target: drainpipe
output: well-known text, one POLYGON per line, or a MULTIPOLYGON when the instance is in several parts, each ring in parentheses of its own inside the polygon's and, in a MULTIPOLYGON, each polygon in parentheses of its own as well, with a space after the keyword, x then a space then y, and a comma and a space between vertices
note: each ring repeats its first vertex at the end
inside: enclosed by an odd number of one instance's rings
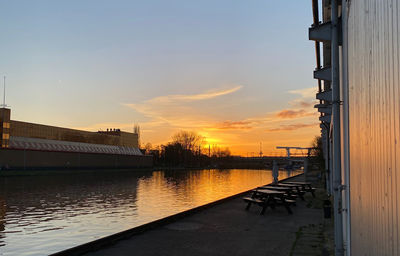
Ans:
POLYGON ((326 140, 325 145, 326 143, 325 150, 326 155, 325 162, 326 180, 326 186, 327 192, 329 196, 332 194, 331 187, 331 177, 330 158, 330 143, 329 134, 330 134, 329 130, 329 126, 324 122, 322 122, 323 127, 324 125, 325 132, 325 136, 326 140))
POLYGON ((342 191, 341 176, 341 141, 340 128, 341 130, 340 121, 340 110, 339 65, 339 42, 338 34, 339 30, 338 11, 338 0, 331 0, 331 23, 332 27, 331 34, 332 32, 331 49, 331 59, 332 81, 332 103, 333 125, 333 182, 334 204, 335 239, 335 256, 344 256, 343 243, 343 226, 341 200, 342 191))
MULTIPOLYGON (((329 145, 330 149, 329 151, 330 155, 330 159, 331 161, 329 162, 330 174, 330 195, 334 195, 333 191, 334 181, 333 174, 334 176, 333 161, 333 144, 332 137, 330 137, 330 141, 329 145)), ((330 133, 332 129, 330 127, 330 133)))
POLYGON ((351 231, 350 227, 351 223, 350 214, 350 171, 349 160, 350 162, 349 143, 349 96, 348 73, 348 56, 347 27, 348 9, 347 4, 347 0, 342 0, 342 56, 342 72, 343 104, 343 138, 343 144, 344 167, 343 165, 344 173, 343 181, 344 195, 344 202, 345 202, 343 211, 345 223, 345 233, 346 235, 344 240, 345 242, 344 246, 345 250, 347 256, 350 256, 351 251, 350 249, 351 242, 350 244, 351 231))

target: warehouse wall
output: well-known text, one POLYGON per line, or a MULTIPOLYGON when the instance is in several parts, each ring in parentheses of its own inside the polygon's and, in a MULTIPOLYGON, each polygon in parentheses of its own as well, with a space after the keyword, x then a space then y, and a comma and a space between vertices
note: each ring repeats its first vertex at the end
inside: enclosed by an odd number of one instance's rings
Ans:
POLYGON ((129 168, 152 167, 153 163, 153 156, 148 156, 123 155, 109 154, 83 153, 56 152, 44 151, 24 150, 0 149, 0 169, 44 169, 77 168, 129 168))
POLYGON ((350 164, 351 255, 400 255, 400 117, 400 62, 399 53, 400 43, 399 32, 400 0, 351 0, 350 4, 348 24, 348 71, 349 93, 349 128, 350 164))
POLYGON ((104 132, 100 133, 57 127, 32 123, 11 120, 10 131, 10 136, 21 137, 35 138, 67 141, 89 143, 111 145, 123 146, 132 147, 138 147, 138 134, 132 133, 122 132, 109 132, 111 133, 104 132))

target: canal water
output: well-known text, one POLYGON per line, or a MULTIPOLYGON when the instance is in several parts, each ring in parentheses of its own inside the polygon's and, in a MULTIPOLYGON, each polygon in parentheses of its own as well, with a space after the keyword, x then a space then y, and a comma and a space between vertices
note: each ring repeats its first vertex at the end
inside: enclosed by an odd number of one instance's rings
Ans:
MULTIPOLYGON (((267 170, 216 170, 125 171, 102 171, 86 173, 77 173, 31 176, 0 177, 0 255, 45 255, 59 251, 146 223, 245 191, 272 182, 272 172, 267 170)), ((299 173, 283 171, 279 175, 280 179, 299 173)))

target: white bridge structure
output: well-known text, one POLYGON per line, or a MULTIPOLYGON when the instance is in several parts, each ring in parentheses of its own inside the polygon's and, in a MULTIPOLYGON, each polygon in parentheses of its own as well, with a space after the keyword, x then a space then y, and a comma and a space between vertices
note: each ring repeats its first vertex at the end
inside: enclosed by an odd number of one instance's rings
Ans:
POLYGON ((292 163, 291 155, 291 151, 289 150, 307 150, 307 153, 306 158, 305 156, 303 160, 297 160, 297 162, 303 162, 304 167, 304 171, 305 175, 307 174, 308 170, 308 158, 310 157, 311 151, 311 150, 316 148, 311 147, 298 147, 282 146, 278 146, 275 148, 280 149, 285 149, 287 153, 287 158, 290 166, 292 163))
POLYGON ((285 149, 287 153, 287 158, 290 159, 291 155, 290 151, 291 149, 298 150, 307 150, 307 157, 309 157, 312 149, 315 149, 311 147, 304 148, 306 147, 299 147, 277 146, 276 149, 285 149))

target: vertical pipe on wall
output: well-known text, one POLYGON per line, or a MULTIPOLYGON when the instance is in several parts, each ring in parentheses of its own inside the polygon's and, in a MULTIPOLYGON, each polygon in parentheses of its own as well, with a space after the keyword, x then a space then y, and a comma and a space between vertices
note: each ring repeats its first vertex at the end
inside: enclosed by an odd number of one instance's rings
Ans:
POLYGON ((331 156, 330 151, 330 141, 329 134, 330 134, 329 130, 329 126, 324 122, 322 122, 323 127, 323 136, 322 136, 325 140, 324 145, 325 165, 325 169, 326 189, 329 196, 332 194, 331 185, 331 165, 330 160, 331 156))
POLYGON ((347 28, 347 21, 348 15, 347 0, 342 0, 342 66, 341 70, 342 74, 342 84, 343 106, 342 110, 343 114, 343 148, 344 165, 343 167, 344 171, 343 184, 345 189, 344 192, 344 209, 343 213, 345 218, 344 227, 345 236, 344 240, 345 242, 344 246, 347 256, 350 256, 351 252, 350 229, 351 222, 350 217, 350 176, 349 155, 350 157, 349 148, 349 100, 348 87, 349 89, 348 80, 348 57, 347 28))
POLYGON ((329 171, 330 185, 330 195, 331 195, 335 194, 332 192, 334 191, 333 188, 334 185, 333 172, 334 169, 333 164, 334 159, 333 154, 333 142, 331 138, 330 139, 329 148, 330 148, 329 152, 330 156, 329 156, 331 160, 329 164, 331 165, 329 165, 330 173, 329 171))
POLYGON ((338 9, 338 4, 337 0, 331 0, 331 18, 332 30, 331 53, 332 84, 332 103, 333 125, 333 182, 334 204, 335 239, 335 255, 339 256, 343 256, 343 223, 342 218, 341 195, 341 149, 340 140, 341 142, 340 133, 340 104, 339 71, 339 41, 338 34, 339 30, 338 9))

